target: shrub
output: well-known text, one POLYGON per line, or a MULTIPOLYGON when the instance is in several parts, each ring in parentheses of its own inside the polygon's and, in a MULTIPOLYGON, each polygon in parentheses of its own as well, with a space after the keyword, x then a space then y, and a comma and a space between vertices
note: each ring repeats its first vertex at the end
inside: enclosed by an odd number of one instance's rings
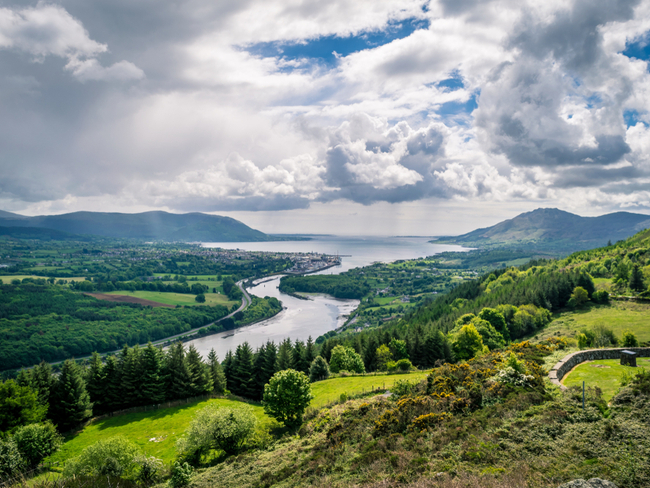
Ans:
POLYGON ((57 432, 54 426, 49 423, 27 425, 18 429, 13 435, 13 439, 22 455, 28 468, 34 468, 45 458, 57 451, 62 442, 62 438, 57 432))
POLYGON ((400 359, 396 364, 397 369, 404 372, 410 371, 413 367, 412 362, 408 359, 400 359))
POLYGON ((171 477, 169 483, 172 488, 180 488, 189 485, 193 472, 193 468, 186 462, 183 463, 175 462, 171 470, 171 477))
POLYGON ((627 331, 623 333, 622 339, 622 343, 623 347, 638 347, 639 343, 634 333, 630 332, 631 331, 627 331))
POLYGON ((203 293, 199 293, 201 294, 196 295, 195 300, 198 303, 204 303, 206 302, 206 298, 204 294, 203 293))
POLYGON ((64 476, 70 477, 74 475, 91 476, 97 476, 102 475, 109 476, 128 477, 134 473, 136 466, 135 459, 138 454, 138 449, 136 445, 122 436, 120 436, 100 441, 84 449, 78 457, 70 459, 66 464, 64 470, 64 476))
POLYGON ((324 358, 319 355, 312 362, 309 372, 310 381, 313 382, 323 380, 328 378, 330 373, 329 368, 327 362, 324 358))
POLYGON ((140 468, 136 479, 143 484, 150 485, 158 481, 163 464, 161 460, 152 456, 149 457, 145 456, 137 456, 135 462, 140 468))
POLYGON ((574 288, 571 298, 575 301, 575 306, 581 306, 589 300, 588 293, 586 289, 580 286, 574 288))
POLYGON ((603 304, 605 304, 609 302, 609 293, 605 290, 601 290, 594 292, 592 296, 592 300, 596 303, 603 304))
POLYGON ((305 374, 291 369, 278 372, 274 375, 265 386, 263 397, 264 411, 272 417, 290 427, 295 427, 302 424, 302 418, 305 410, 313 398, 310 385, 309 380, 305 374))
POLYGON ((0 439, 0 481, 8 479, 17 475, 24 469, 25 465, 24 460, 16 444, 13 440, 9 439, 4 441, 0 439))
POLYGON ((365 373, 365 366, 360 355, 355 352, 352 348, 344 346, 338 345, 333 348, 331 355, 330 364, 329 364, 331 372, 336 373, 343 370, 359 373, 365 373))
POLYGON ((212 449, 218 449, 230 454, 238 452, 244 445, 255 429, 256 419, 250 407, 228 408, 219 407, 214 404, 209 404, 197 413, 185 434, 177 443, 177 450, 182 458, 198 464, 202 455, 206 454, 212 449))
POLYGON ((460 360, 466 360, 470 359, 483 350, 483 341, 481 336, 477 330, 471 323, 462 327, 459 332, 452 337, 452 345, 455 356, 460 360))

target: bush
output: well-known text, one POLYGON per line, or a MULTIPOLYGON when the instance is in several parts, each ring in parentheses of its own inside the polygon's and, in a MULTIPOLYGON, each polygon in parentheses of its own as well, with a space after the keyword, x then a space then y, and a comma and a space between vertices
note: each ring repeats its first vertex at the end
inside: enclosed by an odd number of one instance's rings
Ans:
POLYGON ((135 460, 138 454, 138 449, 136 445, 122 436, 120 436, 100 441, 84 449, 79 457, 70 459, 66 464, 64 470, 64 476, 69 477, 74 475, 91 476, 98 476, 102 475, 106 476, 127 477, 133 474, 137 466, 135 460))
POLYGON ((21 473, 25 466, 24 460, 15 442, 11 439, 4 441, 0 439, 0 481, 14 477, 21 473))
POLYGON ((302 424, 302 418, 305 410, 313 398, 310 385, 309 380, 305 374, 291 369, 287 369, 277 373, 270 379, 268 384, 264 388, 263 400, 264 410, 267 414, 289 427, 296 427, 302 424))
POLYGON ((137 480, 141 483, 147 485, 153 484, 159 480, 161 471, 163 464, 161 460, 152 456, 149 457, 145 456, 137 456, 135 462, 139 467, 139 471, 137 475, 137 480))
POLYGON ((605 304, 609 302, 609 293, 605 290, 599 290, 601 291, 597 291, 592 295, 592 299, 595 303, 604 304, 605 304))
POLYGON ((638 347, 639 343, 634 333, 630 332, 631 331, 627 331, 623 333, 622 340, 622 346, 625 347, 638 347))
POLYGON ((204 303, 206 302, 206 298, 204 294, 203 293, 199 293, 201 294, 196 295, 195 300, 198 303, 204 303))
POLYGON ((183 463, 175 462, 171 470, 171 477, 169 483, 172 488, 180 488, 189 485, 193 472, 193 468, 186 462, 183 463))
POLYGON ((477 354, 482 351, 484 347, 482 338, 478 331, 471 323, 462 327, 460 331, 452 337, 452 345, 455 356, 460 360, 467 360, 472 358, 477 354))
POLYGON ((13 439, 23 457, 28 468, 34 468, 45 458, 57 451, 62 442, 62 437, 57 433, 56 429, 50 422, 42 424, 32 424, 20 428, 13 434, 13 439))
POLYGON ((330 372, 337 373, 342 370, 358 373, 365 373, 365 366, 360 355, 355 352, 352 348, 344 346, 338 345, 332 349, 330 364, 330 372))
POLYGON ((408 359, 400 359, 396 364, 397 369, 404 372, 410 371, 413 367, 412 362, 408 359))
POLYGON ((185 434, 177 443, 177 449, 181 457, 195 464, 199 463, 201 457, 212 449, 218 449, 230 454, 238 452, 244 445, 246 441, 254 431, 256 423, 256 419, 250 407, 228 408, 220 407, 214 404, 209 404, 197 413, 185 434))
POLYGON ((328 364, 326 360, 319 355, 312 362, 309 372, 310 381, 313 382, 323 380, 328 378, 330 373, 328 364))
POLYGON ((574 288, 571 298, 575 301, 575 306, 581 306, 589 300, 588 293, 586 289, 580 286, 574 288))

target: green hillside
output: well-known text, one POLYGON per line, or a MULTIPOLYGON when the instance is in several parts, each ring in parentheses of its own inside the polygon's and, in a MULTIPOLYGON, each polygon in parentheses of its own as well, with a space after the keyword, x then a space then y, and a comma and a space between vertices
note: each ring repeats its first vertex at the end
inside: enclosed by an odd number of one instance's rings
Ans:
POLYGON ((58 215, 27 217, 5 212, 0 215, 0 226, 13 227, 41 228, 41 231, 32 231, 32 233, 42 233, 47 229, 67 234, 89 235, 113 238, 126 238, 173 241, 234 242, 277 240, 234 219, 227 217, 199 213, 175 214, 159 211, 132 214, 93 212, 80 212, 58 215))
POLYGON ((650 215, 619 212, 596 217, 583 217, 556 209, 541 208, 530 212, 524 213, 490 227, 482 228, 460 236, 440 238, 437 242, 451 242, 472 247, 531 247, 539 250, 572 251, 592 248, 625 239, 650 226, 650 215))

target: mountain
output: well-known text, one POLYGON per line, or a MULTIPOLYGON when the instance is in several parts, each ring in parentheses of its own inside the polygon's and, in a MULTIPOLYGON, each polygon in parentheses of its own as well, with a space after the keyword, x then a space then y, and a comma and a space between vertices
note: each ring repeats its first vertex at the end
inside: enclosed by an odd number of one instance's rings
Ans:
POLYGON ((443 237, 434 242, 446 242, 466 245, 472 247, 500 247, 505 246, 532 247, 542 250, 570 251, 597 247, 606 245, 608 241, 614 242, 625 239, 650 226, 650 215, 620 212, 594 217, 584 217, 557 209, 549 208, 541 208, 530 212, 524 213, 490 227, 478 229, 458 237, 443 237))
POLYGON ((0 212, 0 227, 49 229, 69 234, 90 235, 112 238, 130 238, 150 240, 220 242, 243 242, 277 240, 234 219, 227 217, 199 213, 175 214, 159 211, 132 214, 92 212, 77 212, 59 215, 28 217, 7 212, 0 212))

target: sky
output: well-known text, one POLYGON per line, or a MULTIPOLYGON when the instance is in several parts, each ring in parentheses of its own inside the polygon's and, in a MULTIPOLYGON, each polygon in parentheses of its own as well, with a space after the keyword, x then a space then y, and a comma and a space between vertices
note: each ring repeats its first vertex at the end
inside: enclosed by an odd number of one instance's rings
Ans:
POLYGON ((27 215, 57 214, 81 210, 127 212, 165 210, 176 213, 195 211, 231 216, 265 232, 401 235, 441 235, 467 232, 540 207, 555 207, 585 216, 620 211, 650 213, 650 0, 430 0, 176 0, 79 0, 0 2, 0 209, 27 215))

